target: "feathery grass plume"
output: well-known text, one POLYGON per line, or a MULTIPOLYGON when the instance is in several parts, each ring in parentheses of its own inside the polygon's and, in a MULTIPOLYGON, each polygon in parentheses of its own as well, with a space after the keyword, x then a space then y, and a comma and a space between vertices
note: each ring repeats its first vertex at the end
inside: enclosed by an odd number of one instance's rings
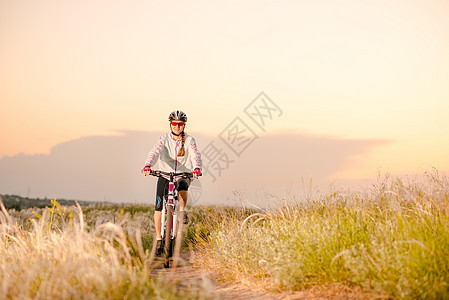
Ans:
POLYGON ((249 217, 240 216, 215 225, 208 235, 208 243, 203 244, 205 251, 203 267, 212 268, 227 279, 261 279, 265 285, 276 289, 291 290, 306 289, 316 285, 340 284, 361 288, 368 293, 399 298, 443 299, 449 297, 449 261, 447 257, 449 246, 449 183, 446 176, 433 171, 419 178, 392 178, 388 175, 381 177, 371 189, 364 192, 356 192, 332 190, 325 194, 314 194, 313 198, 309 195, 306 201, 285 204, 278 209, 249 217))
POLYGON ((0 200, 0 299, 129 299, 170 298, 205 299, 204 291, 179 290, 174 282, 148 277, 149 272, 145 264, 140 262, 146 258, 142 250, 138 232, 135 239, 125 232, 118 224, 108 223, 86 230, 84 216, 80 206, 70 208, 78 217, 68 221, 55 210, 42 209, 39 219, 31 218, 32 225, 25 229, 15 223, 0 200), (58 222, 53 214, 57 214, 60 218, 58 222))

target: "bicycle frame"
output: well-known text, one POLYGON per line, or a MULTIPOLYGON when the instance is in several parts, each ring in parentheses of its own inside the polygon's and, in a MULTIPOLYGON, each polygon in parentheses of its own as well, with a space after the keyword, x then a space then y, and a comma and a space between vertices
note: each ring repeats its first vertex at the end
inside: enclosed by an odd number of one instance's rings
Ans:
POLYGON ((177 192, 174 187, 174 174, 172 173, 170 174, 169 185, 169 189, 167 199, 163 198, 163 205, 161 219, 161 235, 163 239, 165 235, 165 226, 170 226, 171 228, 170 233, 171 231, 171 237, 169 238, 173 239, 176 238, 177 230, 177 209, 178 205, 177 192), (173 207, 173 213, 172 224, 166 224, 165 222, 167 209, 166 208, 167 204, 173 207))
MULTIPOLYGON (((193 177, 193 173, 186 172, 178 173, 172 172, 154 171, 152 170, 149 174, 158 177, 164 175, 169 177, 169 189, 167 199, 163 198, 163 205, 161 213, 161 235, 164 240, 164 248, 165 258, 164 267, 168 268, 170 264, 170 259, 173 253, 174 241, 176 239, 177 247, 180 247, 182 241, 177 237, 178 225, 178 218, 177 211, 178 203, 177 192, 175 189, 175 185, 174 180, 176 176, 180 176, 186 179, 193 177)), ((180 228, 182 229, 182 225, 180 228)))

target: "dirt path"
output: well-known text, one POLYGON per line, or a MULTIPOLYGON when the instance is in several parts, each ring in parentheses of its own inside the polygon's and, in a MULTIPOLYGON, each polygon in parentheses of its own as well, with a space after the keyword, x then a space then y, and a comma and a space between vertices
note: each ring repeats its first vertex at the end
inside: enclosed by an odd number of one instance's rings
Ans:
POLYGON ((216 299, 231 299, 235 300, 246 299, 260 299, 264 300, 279 299, 286 299, 284 300, 296 299, 368 299, 372 297, 359 291, 350 291, 342 287, 333 286, 289 293, 287 292, 279 293, 257 290, 238 282, 224 283, 219 282, 217 276, 211 272, 202 272, 194 268, 193 264, 195 260, 195 254, 192 250, 191 252, 183 252, 181 255, 181 261, 176 268, 164 269, 162 265, 162 259, 158 258, 155 264, 160 263, 152 271, 152 275, 157 277, 162 276, 178 281, 179 288, 192 289, 194 288, 199 289, 200 287, 205 291, 206 295, 216 299))
POLYGON ((165 276, 179 281, 179 287, 182 288, 202 287, 206 292, 208 296, 217 299, 280 299, 277 294, 252 290, 246 287, 241 286, 237 283, 220 283, 216 275, 211 272, 202 272, 194 268, 193 265, 195 258, 194 252, 184 252, 180 255, 182 260, 175 269, 171 268, 167 269, 163 268, 162 263, 162 258, 158 258, 155 264, 160 263, 152 271, 152 275, 157 276, 165 276))

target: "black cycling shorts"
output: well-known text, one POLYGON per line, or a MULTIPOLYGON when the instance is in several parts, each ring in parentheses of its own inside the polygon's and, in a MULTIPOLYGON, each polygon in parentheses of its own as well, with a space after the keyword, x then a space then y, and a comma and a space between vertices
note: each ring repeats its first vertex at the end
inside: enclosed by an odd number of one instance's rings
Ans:
MULTIPOLYGON (((159 177, 158 180, 157 184, 156 199, 155 210, 157 211, 161 211, 163 206, 163 198, 167 199, 168 195, 169 185, 169 180, 163 177, 159 177)), ((190 185, 191 181, 191 179, 187 178, 188 179, 180 178, 175 183, 175 188, 178 192, 181 191, 187 191, 190 185)))

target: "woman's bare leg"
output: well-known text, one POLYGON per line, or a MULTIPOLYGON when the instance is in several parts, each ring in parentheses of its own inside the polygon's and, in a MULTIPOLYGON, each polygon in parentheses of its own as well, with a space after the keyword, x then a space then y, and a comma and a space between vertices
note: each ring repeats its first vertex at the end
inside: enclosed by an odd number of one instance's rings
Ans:
POLYGON ((184 212, 187 201, 188 195, 188 191, 179 191, 178 193, 179 209, 179 210, 184 212))
POLYGON ((162 215, 161 211, 155 211, 154 215, 154 219, 155 225, 156 235, 157 239, 161 239, 161 215, 162 215))

